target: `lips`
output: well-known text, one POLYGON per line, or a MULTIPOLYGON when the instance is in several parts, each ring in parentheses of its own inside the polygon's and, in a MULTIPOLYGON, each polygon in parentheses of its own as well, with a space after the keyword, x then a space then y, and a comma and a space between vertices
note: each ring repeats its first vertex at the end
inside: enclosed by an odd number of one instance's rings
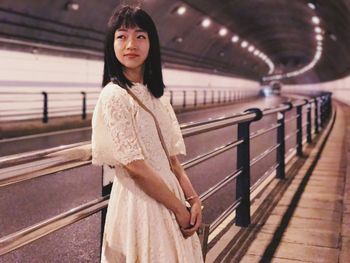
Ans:
POLYGON ((132 53, 128 53, 130 54, 126 54, 123 56, 130 58, 134 58, 140 56, 138 54, 132 53))

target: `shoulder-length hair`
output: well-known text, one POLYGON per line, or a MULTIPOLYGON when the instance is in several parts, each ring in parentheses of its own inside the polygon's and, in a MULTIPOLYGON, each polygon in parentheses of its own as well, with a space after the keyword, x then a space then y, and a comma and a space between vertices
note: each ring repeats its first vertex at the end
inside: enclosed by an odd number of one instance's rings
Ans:
POLYGON ((104 69, 102 87, 104 87, 110 82, 115 83, 125 89, 132 86, 132 82, 123 75, 123 66, 116 57, 114 50, 114 43, 115 31, 121 27, 131 28, 138 27, 147 32, 149 37, 150 45, 148 56, 145 61, 143 79, 149 90, 157 99, 163 95, 165 86, 163 82, 161 67, 161 60, 159 38, 155 25, 151 17, 143 10, 137 7, 126 6, 115 11, 109 20, 107 34, 106 33, 104 56, 104 69))

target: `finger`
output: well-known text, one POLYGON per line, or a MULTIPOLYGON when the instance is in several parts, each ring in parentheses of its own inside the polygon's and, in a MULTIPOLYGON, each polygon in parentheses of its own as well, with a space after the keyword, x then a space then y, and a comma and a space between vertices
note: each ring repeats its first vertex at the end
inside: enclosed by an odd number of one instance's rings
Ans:
POLYGON ((186 235, 192 235, 195 231, 196 233, 196 229, 197 228, 193 227, 189 229, 186 229, 182 230, 182 233, 186 235))
POLYGON ((202 224, 202 219, 201 215, 199 215, 196 220, 196 225, 199 226, 202 224))
POLYGON ((186 239, 193 235, 195 232, 194 233, 188 234, 183 234, 184 238, 186 239))
POLYGON ((187 238, 194 234, 194 231, 193 233, 186 231, 187 232, 182 231, 182 236, 183 234, 184 238, 187 238))
POLYGON ((191 210, 190 225, 193 226, 195 225, 198 214, 196 212, 192 212, 191 210))
POLYGON ((195 227, 191 227, 193 228, 182 229, 182 232, 186 234, 190 233, 194 231, 195 231, 195 227))

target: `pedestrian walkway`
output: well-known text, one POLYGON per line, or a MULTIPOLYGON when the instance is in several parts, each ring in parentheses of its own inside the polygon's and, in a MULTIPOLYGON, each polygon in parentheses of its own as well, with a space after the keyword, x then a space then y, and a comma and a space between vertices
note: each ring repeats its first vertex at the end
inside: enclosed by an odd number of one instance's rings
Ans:
POLYGON ((350 108, 344 105, 336 104, 337 114, 333 128, 329 133, 325 132, 319 140, 317 145, 307 155, 297 171, 287 179, 276 184, 271 198, 267 197, 263 203, 256 202, 256 206, 263 206, 253 216, 251 227, 241 231, 241 238, 234 237, 232 241, 223 248, 223 252, 208 262, 276 262, 281 263, 288 262, 318 262, 341 263, 350 262, 350 165, 346 163, 350 158, 349 146, 350 142, 350 136, 346 136, 350 131, 350 112, 350 108), (328 140, 322 140, 328 136, 328 140))

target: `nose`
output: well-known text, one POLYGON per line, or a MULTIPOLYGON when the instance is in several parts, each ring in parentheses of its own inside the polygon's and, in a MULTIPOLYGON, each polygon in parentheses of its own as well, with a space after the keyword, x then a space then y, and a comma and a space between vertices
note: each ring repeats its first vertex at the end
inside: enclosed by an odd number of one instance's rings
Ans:
POLYGON ((129 50, 133 50, 136 49, 136 42, 133 37, 130 37, 127 42, 126 48, 129 50))

